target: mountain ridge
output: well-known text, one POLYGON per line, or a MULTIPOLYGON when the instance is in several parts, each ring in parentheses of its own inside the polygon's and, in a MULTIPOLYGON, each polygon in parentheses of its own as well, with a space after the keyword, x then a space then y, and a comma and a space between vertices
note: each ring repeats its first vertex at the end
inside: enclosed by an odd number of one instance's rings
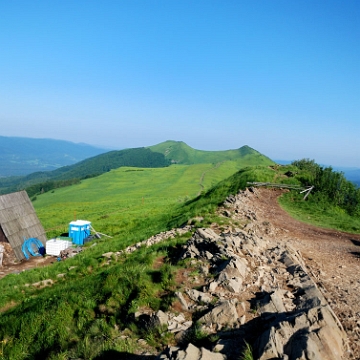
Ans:
MULTIPOLYGON (((165 167, 175 163, 185 165, 189 165, 207 163, 217 164, 226 161, 233 161, 238 168, 253 165, 273 165, 273 161, 250 147, 244 146, 236 150, 214 151, 206 151, 193 149, 184 142, 168 141, 153 146, 111 151, 94 156, 83 160, 75 164, 69 165, 50 171, 35 172, 22 177, 0 179, 0 192, 3 193, 26 189, 33 185, 45 183, 51 181, 57 181, 61 182, 73 179, 82 179, 100 175, 111 170, 124 166, 149 168, 152 167, 165 167)), ((31 192, 37 193, 36 187, 31 192)), ((62 186, 67 185, 62 182, 62 186)), ((56 185, 52 184, 50 188, 56 185)))
POLYGON ((266 162, 273 163, 273 161, 269 158, 247 145, 245 145, 237 149, 228 150, 212 151, 198 150, 191 147, 182 141, 168 140, 159 144, 148 147, 152 150, 164 154, 165 158, 169 160, 172 163, 184 164, 188 165, 200 163, 215 163, 227 160, 236 160, 239 156, 245 158, 242 160, 255 156, 259 157, 259 165, 266 162))

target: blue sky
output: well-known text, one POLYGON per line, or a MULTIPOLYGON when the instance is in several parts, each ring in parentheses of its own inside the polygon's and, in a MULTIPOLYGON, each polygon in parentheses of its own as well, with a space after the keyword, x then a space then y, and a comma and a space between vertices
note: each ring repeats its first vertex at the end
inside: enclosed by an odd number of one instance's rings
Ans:
POLYGON ((153 145, 166 140, 180 140, 197 149, 206 150, 233 149, 248 145, 273 159, 291 159, 310 158, 322 164, 360 167, 360 0, 302 0, 195 1, 181 0, 115 0, 111 1, 75 0, 0 1, 0 135, 60 139, 118 149, 153 145))

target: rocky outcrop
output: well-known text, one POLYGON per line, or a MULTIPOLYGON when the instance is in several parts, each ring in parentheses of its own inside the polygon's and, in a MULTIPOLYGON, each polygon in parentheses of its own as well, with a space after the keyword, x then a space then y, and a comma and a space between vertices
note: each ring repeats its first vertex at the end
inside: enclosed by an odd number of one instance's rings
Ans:
POLYGON ((313 281, 300 265, 292 261, 290 252, 284 252, 280 260, 286 263, 286 268, 290 275, 287 284, 293 288, 293 292, 278 289, 270 294, 266 294, 262 300, 259 310, 262 319, 267 320, 266 329, 257 340, 255 346, 257 350, 259 360, 281 358, 286 355, 290 359, 306 359, 310 360, 321 359, 341 359, 344 351, 345 335, 340 323, 313 281))
POLYGON ((205 348, 198 348, 194 346, 191 342, 186 348, 182 350, 177 347, 170 347, 162 354, 157 358, 160 360, 165 360, 169 359, 174 360, 225 360, 226 358, 225 356, 219 353, 215 353, 211 352, 205 348))
POLYGON ((113 256, 117 257, 124 253, 131 253, 137 250, 141 247, 149 247, 156 244, 168 239, 177 237, 176 236, 185 234, 191 231, 192 227, 191 225, 187 225, 180 228, 174 229, 157 234, 144 241, 136 243, 135 245, 130 246, 125 249, 121 251, 113 252, 109 252, 102 254, 102 256, 109 259, 113 256))
MULTIPOLYGON (((219 215, 231 219, 235 219, 237 223, 242 219, 242 225, 225 227, 220 232, 216 225, 212 228, 198 228, 182 249, 179 259, 188 263, 191 270, 184 272, 183 288, 175 293, 175 304, 169 311, 152 313, 149 309, 138 312, 135 316, 140 325, 147 329, 159 327, 165 331, 173 333, 178 346, 170 346, 156 358, 164 360, 238 360, 244 357, 244 349, 252 349, 252 358, 260 360, 280 359, 287 360, 341 360, 347 348, 347 339, 341 324, 308 272, 301 254, 290 247, 279 236, 280 231, 267 221, 261 219, 261 215, 250 206, 252 197, 257 195, 256 190, 252 189, 227 198, 223 208, 219 210, 219 215), (212 340, 204 343, 198 341, 199 334, 212 340)), ((188 225, 182 228, 162 233, 119 252, 102 254, 109 260, 124 253, 130 253, 142 246, 150 246, 166 239, 192 231, 192 226, 188 225)))
MULTIPOLYGON (((198 229, 183 249, 182 259, 190 258, 199 268, 206 269, 203 279, 202 289, 187 289, 177 294, 188 317, 199 314, 188 329, 181 328, 182 323, 172 316, 172 321, 167 321, 168 330, 179 327, 181 331, 182 339, 186 338, 186 334, 196 325, 206 334, 218 336, 218 340, 206 349, 186 342, 180 347, 170 347, 160 355, 157 359, 185 359, 189 360, 208 359, 239 359, 246 343, 252 344, 254 358, 261 360, 273 359, 336 360, 341 359, 346 348, 346 337, 341 325, 334 313, 309 275, 300 254, 288 246, 270 239, 258 236, 253 226, 220 234, 211 229, 198 229)), ((236 197, 230 197, 227 202, 233 204, 238 203, 236 197)), ((245 212, 251 219, 257 215, 245 212)))

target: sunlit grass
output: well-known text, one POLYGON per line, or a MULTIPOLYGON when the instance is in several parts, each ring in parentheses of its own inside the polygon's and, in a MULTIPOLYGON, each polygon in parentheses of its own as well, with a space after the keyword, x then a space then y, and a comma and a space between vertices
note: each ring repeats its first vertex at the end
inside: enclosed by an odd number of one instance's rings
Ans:
MULTIPOLYGON (((137 326, 134 316, 139 307, 148 307, 155 311, 159 309, 166 310, 172 301, 172 294, 181 284, 174 283, 174 275, 178 266, 166 261, 170 251, 180 249, 191 234, 162 242, 149 248, 142 247, 134 253, 108 259, 102 256, 103 252, 120 250, 162 231, 185 224, 192 217, 201 215, 205 218, 204 223, 221 222, 213 213, 229 194, 235 194, 246 186, 247 181, 275 181, 284 176, 272 168, 257 166, 235 173, 237 167, 231 162, 224 163, 187 166, 175 165, 168 168, 154 169, 121 168, 72 186, 40 195, 34 203, 38 216, 46 229, 57 228, 48 232, 48 236, 66 232, 68 224, 74 217, 91 221, 95 229, 112 237, 95 240, 96 246, 86 245, 83 252, 71 259, 55 263, 45 268, 38 268, 18 274, 11 274, 1 280, 0 307, 9 307, 0 315, 0 339, 4 345, 2 352, 6 359, 28 359, 95 358, 105 350, 135 352, 138 338, 146 339, 151 346, 162 346, 169 340, 160 329, 146 335, 137 326), (51 278, 55 283, 48 288, 40 289, 34 287, 32 283, 51 278), (158 258, 165 259, 161 266, 154 268, 153 263, 158 258), (128 337, 126 342, 120 335, 125 333, 128 337)), ((282 200, 296 216, 323 218, 322 212, 328 211, 325 205, 301 202, 291 196, 282 200)), ((330 215, 339 222, 343 215, 332 210, 330 215)), ((195 337, 202 341, 202 334, 194 333, 195 337)), ((290 182, 296 179, 284 179, 290 182)))
POLYGON ((190 166, 180 165, 174 165, 167 168, 150 169, 122 168, 112 171, 96 178, 84 180, 80 184, 60 189, 40 195, 34 203, 38 216, 47 232, 49 238, 67 230, 68 223, 75 219, 83 219, 91 221, 94 228, 98 231, 113 236, 126 232, 132 226, 134 222, 154 216, 171 212, 174 206, 180 205, 196 196, 202 191, 207 190, 238 170, 233 162, 229 162, 218 167, 212 164, 203 164, 190 166))
POLYGON ((293 191, 285 194, 279 198, 280 205, 294 218, 303 222, 322 227, 334 229, 341 231, 356 233, 360 233, 360 219, 356 217, 348 215, 344 210, 329 203, 324 201, 317 197, 311 197, 306 201, 303 200, 303 196, 293 191))

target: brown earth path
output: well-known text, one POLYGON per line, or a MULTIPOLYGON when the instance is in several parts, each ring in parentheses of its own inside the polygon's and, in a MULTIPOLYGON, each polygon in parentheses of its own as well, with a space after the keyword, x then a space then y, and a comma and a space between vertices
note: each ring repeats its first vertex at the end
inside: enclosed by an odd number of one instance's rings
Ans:
POLYGON ((17 260, 11 247, 8 243, 3 243, 6 250, 2 267, 0 267, 0 279, 4 277, 9 274, 18 274, 23 271, 42 267, 47 266, 57 261, 55 256, 48 256, 44 257, 40 256, 34 257, 30 257, 29 260, 23 259, 25 260, 19 261, 17 260))
POLYGON ((310 272, 320 289, 339 318, 349 338, 349 351, 347 355, 349 359, 360 359, 360 235, 347 233, 334 230, 321 228, 304 223, 294 219, 280 207, 277 198, 282 194, 284 190, 270 189, 255 189, 254 194, 251 198, 251 207, 256 214, 258 220, 271 222, 275 237, 279 240, 287 242, 295 249, 300 251, 310 272))

